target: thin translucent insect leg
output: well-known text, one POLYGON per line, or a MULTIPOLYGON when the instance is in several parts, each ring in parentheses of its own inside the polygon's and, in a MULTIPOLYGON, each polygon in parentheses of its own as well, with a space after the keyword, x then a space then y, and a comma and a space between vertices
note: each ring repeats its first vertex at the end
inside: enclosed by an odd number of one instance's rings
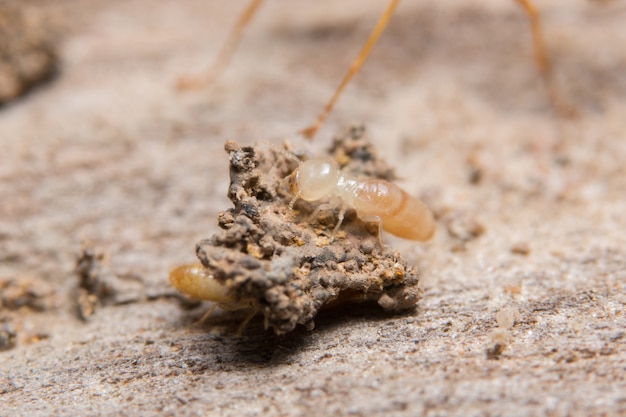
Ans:
POLYGON ((359 71, 362 66, 387 25, 392 15, 400 0, 391 0, 386 9, 381 16, 370 36, 357 57, 348 70, 334 94, 325 107, 314 124, 304 129, 300 133, 305 137, 311 141, 333 108, 340 95, 353 77, 359 71))
POLYGON ((193 324, 200 325, 206 323, 210 316, 214 313, 218 306, 218 304, 214 304, 208 309, 198 321, 193 324))
POLYGON ((367 223, 369 222, 373 223, 377 223, 378 229, 378 239, 381 249, 383 249, 384 248, 382 238, 382 229, 383 231, 382 223, 382 219, 378 216, 366 216, 361 219, 362 221, 367 223))
POLYGON ((343 222, 346 210, 345 204, 344 206, 343 204, 338 215, 338 220, 333 230, 333 237, 335 236, 340 227, 343 222))
MULTIPOLYGON (((327 203, 318 205, 316 209, 308 216, 310 223, 316 220, 320 212, 324 210, 330 210, 335 208, 337 204, 331 203, 327 203)), ((334 198, 341 203, 340 211, 338 215, 338 220, 333 230, 332 235, 332 240, 343 222, 347 208, 339 198, 334 198)), ((293 206, 290 202, 290 209, 293 209, 293 206)), ((295 199, 299 198, 299 194, 295 199)), ((291 201, 294 202, 294 200, 291 201)))
POLYGON ((551 64, 544 39, 540 14, 538 10, 534 5, 531 0, 516 0, 524 10, 530 22, 533 39, 533 44, 536 62, 545 85, 548 95, 553 107, 559 114, 570 117, 575 116, 578 112, 563 99, 558 88, 555 83, 551 64))
POLYGON ((254 16, 264 0, 252 0, 241 15, 229 34, 228 38, 220 50, 211 68, 203 74, 195 77, 191 76, 181 78, 177 84, 177 88, 181 90, 186 90, 197 89, 214 82, 221 74, 230 61, 242 38, 244 31, 254 16))
POLYGON ((238 329, 237 334, 239 337, 243 336, 245 330, 248 325, 252 319, 256 316, 257 312, 258 311, 251 311, 239 326, 238 329))

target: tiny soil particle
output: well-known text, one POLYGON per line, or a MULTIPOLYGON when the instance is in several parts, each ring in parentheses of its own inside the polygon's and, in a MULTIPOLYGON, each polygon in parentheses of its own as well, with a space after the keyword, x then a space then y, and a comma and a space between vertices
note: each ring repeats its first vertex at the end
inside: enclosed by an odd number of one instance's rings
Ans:
POLYGON ((53 307, 56 293, 53 289, 45 280, 33 277, 18 277, 7 279, 0 279, 0 312, 2 309, 11 310, 17 310, 26 307, 36 311, 44 311, 53 307))
POLYGON ((98 305, 118 305, 132 303, 145 298, 145 290, 141 278, 129 275, 123 275, 119 276, 112 272, 108 265, 109 261, 107 255, 104 251, 85 245, 81 250, 76 262, 75 272, 78 277, 78 286, 75 296, 75 300, 79 317, 84 320, 88 319, 96 312, 98 305))
POLYGON ((478 220, 474 212, 459 210, 446 213, 441 220, 444 223, 453 243, 452 250, 456 252, 465 250, 468 243, 484 234, 486 230, 484 225, 478 220))
POLYGON ((468 170, 468 180, 470 184, 476 185, 480 184, 484 176, 484 172, 485 170, 483 165, 477 153, 478 152, 474 152, 467 158, 468 170))
POLYGON ((516 242, 511 248, 511 253, 525 256, 529 254, 530 252, 530 248, 527 242, 516 242))
POLYGON ((10 350, 15 347, 16 343, 16 333, 13 327, 10 323, 0 321, 0 351, 10 350))
POLYGON ((57 57, 53 49, 50 37, 50 31, 45 28, 45 20, 37 16, 34 9, 22 6, 12 7, 0 4, 0 105, 5 103, 23 94, 37 84, 50 78, 54 73, 56 67, 57 57))
POLYGON ((487 359, 499 359, 510 343, 510 336, 506 329, 495 329, 489 337, 489 343, 485 351, 487 359))
POLYGON ((518 314, 516 309, 511 307, 507 307, 497 312, 495 315, 496 322, 497 322, 499 327, 503 329, 508 329, 514 326, 516 319, 518 314))
MULTIPOLYGON (((264 316, 265 324, 279 334, 293 330, 298 323, 311 330, 314 326, 314 318, 321 308, 342 303, 373 300, 386 310, 400 310, 414 307, 423 293, 418 287, 419 277, 417 272, 388 247, 381 249, 375 228, 370 228, 358 218, 353 210, 348 210, 339 231, 332 235, 340 207, 328 210, 315 210, 326 201, 309 202, 297 200, 293 209, 288 208, 293 196, 289 189, 286 178, 297 166, 297 161, 287 153, 268 146, 242 147, 230 140, 224 147, 230 158, 230 174, 231 180, 228 195, 235 207, 219 213, 218 222, 223 231, 197 244, 197 255, 207 272, 228 289, 229 295, 240 305, 248 305, 264 316)), ((363 126, 348 128, 345 135, 335 139, 329 152, 347 172, 355 176, 394 179, 393 171, 377 157, 370 143, 365 139, 363 126)))

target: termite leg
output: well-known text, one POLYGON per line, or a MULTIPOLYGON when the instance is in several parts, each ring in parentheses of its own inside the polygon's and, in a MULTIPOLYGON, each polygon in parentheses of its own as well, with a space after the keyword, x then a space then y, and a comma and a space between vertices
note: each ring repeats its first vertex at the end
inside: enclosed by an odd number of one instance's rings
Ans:
POLYGON ((216 80, 230 61, 240 42, 244 31, 252 19, 263 2, 263 0, 251 0, 251 1, 232 28, 228 36, 226 41, 220 50, 212 66, 204 74, 196 76, 186 76, 179 79, 176 86, 178 90, 187 90, 198 89, 210 84, 216 80))
POLYGON ((367 216, 360 219, 364 222, 368 222, 377 223, 378 229, 378 240, 382 251, 384 248, 383 242, 382 239, 382 219, 378 216, 367 216))
POLYGON ((214 312, 217 309, 218 305, 219 304, 215 304, 211 306, 195 324, 197 325, 201 325, 205 323, 208 319, 214 312))
POLYGON ((554 80, 552 65, 547 50, 543 33, 540 13, 531 0, 516 0, 524 10, 530 22, 533 39, 533 44, 536 62, 548 95, 553 107, 558 114, 568 117, 575 117, 578 111, 564 100, 554 80))
POLYGON ((344 206, 342 206, 340 211, 338 215, 338 221, 333 230, 333 238, 339 229, 344 219, 344 216, 346 211, 346 207, 344 206))
POLYGON ((391 0, 386 9, 382 14, 365 44, 357 57, 351 65, 334 94, 326 105, 314 124, 299 132, 307 139, 312 140, 315 135, 333 108, 338 98, 350 81, 359 71, 362 66, 387 25, 392 15, 400 0, 391 0))
MULTIPOLYGON (((308 216, 309 222, 315 221, 320 211, 325 210, 330 210, 336 207, 337 205, 336 203, 331 202, 325 203, 320 205, 312 212, 310 216, 308 216)), ((332 232, 331 236, 333 240, 336 233, 339 229, 343 222, 347 209, 345 205, 341 203, 340 210, 338 216, 338 220, 332 232)), ((342 200, 336 199, 334 201, 340 201, 342 200)))
POLYGON ((308 221, 311 222, 315 221, 319 214, 322 210, 330 210, 337 206, 336 205, 330 202, 329 203, 325 203, 318 205, 314 211, 308 216, 308 221))
POLYGON ((257 313, 257 311, 252 310, 239 326, 238 329, 237 334, 240 338, 242 336, 247 326, 257 313))

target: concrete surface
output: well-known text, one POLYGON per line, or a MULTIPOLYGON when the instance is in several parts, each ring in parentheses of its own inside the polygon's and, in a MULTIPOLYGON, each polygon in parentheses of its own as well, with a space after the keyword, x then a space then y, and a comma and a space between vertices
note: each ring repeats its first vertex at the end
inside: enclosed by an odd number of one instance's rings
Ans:
POLYGON ((514 1, 404 1, 362 73, 349 88, 314 144, 308 145, 313 153, 329 145, 331 136, 352 121, 364 122, 383 156, 396 167, 403 188, 429 202, 438 216, 438 234, 431 243, 416 244, 385 236, 386 243, 394 246, 421 270, 424 296, 414 314, 394 316, 364 305, 321 314, 310 333, 302 328, 279 338, 263 330, 261 321, 253 321, 242 338, 235 334, 240 317, 220 312, 203 325, 193 325, 208 305, 185 309, 166 282, 169 268, 194 261, 194 243, 216 232, 216 213, 228 207, 226 139, 247 143, 267 139, 278 143, 312 122, 366 37, 383 6, 375 0, 267 2, 224 75, 213 88, 182 94, 172 87, 180 76, 201 71, 209 65, 244 2, 115 0, 67 0, 36 3, 52 15, 59 38, 60 73, 53 81, 0 110, 0 240, 1 322, 7 350, 0 352, 0 415, 156 415, 199 416, 309 415, 548 416, 626 415, 626 217, 626 26, 626 9, 621 1, 538 0, 559 86, 581 117, 563 120, 553 113, 533 63, 528 22, 514 1), (100 306, 86 322, 77 318, 75 262, 84 241, 107 254, 102 260, 118 279, 117 300, 100 306))

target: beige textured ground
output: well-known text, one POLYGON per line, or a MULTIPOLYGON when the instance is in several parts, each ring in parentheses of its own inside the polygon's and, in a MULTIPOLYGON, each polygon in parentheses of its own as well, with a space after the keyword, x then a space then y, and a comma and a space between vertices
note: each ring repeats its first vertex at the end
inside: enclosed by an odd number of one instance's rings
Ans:
POLYGON ((622 1, 538 0, 563 94, 581 110, 579 120, 560 120, 552 114, 533 64, 527 22, 513 0, 404 1, 362 74, 349 88, 312 148, 312 153, 330 144, 330 136, 352 121, 362 121, 383 155, 396 166, 404 188, 428 201, 440 216, 438 236, 426 245, 385 237, 421 270, 425 294, 416 312, 394 317, 370 308, 353 308, 322 314, 312 332, 299 329, 278 339, 254 321, 243 338, 236 337, 237 319, 220 313, 206 326, 191 325, 206 307, 184 310, 167 285, 167 271, 176 264, 194 261, 194 243, 216 231, 216 212, 227 207, 227 157, 221 148, 228 138, 242 143, 289 138, 313 120, 375 21, 382 5, 376 0, 269 2, 249 30, 233 63, 215 88, 182 95, 171 88, 178 77, 207 67, 242 5, 238 2, 117 0, 67 0, 40 3, 50 12, 59 35, 60 72, 55 80, 0 111, 0 234, 1 330, 16 332, 16 347, 0 353, 0 415, 289 415, 574 416, 626 414, 626 99, 626 9, 622 1), (109 253, 109 268, 118 276, 116 305, 100 307, 86 323, 76 317, 74 262, 84 240, 109 253), (497 342, 506 347, 500 355, 487 355, 497 342))

